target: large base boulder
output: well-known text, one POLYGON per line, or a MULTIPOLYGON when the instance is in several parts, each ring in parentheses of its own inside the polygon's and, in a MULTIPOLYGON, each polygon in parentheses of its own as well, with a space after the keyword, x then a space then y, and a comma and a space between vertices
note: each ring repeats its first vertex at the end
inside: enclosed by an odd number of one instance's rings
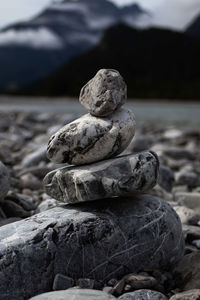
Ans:
POLYGON ((74 279, 85 278, 106 281, 111 278, 117 278, 128 273, 140 271, 148 268, 161 269, 167 269, 183 257, 184 243, 180 219, 170 205, 158 198, 146 195, 128 198, 108 199, 72 205, 62 205, 21 221, 3 226, 0 230, 0 290, 1 300, 23 300, 38 294, 52 290, 54 278, 58 273, 69 276, 74 279))

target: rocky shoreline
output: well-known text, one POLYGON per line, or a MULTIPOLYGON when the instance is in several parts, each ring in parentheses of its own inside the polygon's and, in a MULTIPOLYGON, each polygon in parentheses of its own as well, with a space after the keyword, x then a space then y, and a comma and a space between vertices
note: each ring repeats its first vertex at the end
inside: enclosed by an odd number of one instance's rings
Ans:
MULTIPOLYGON (((63 275, 57 275, 52 282, 52 290, 75 286, 86 288, 102 289, 107 292, 116 296, 138 289, 151 289, 159 291, 168 298, 179 292, 200 288, 199 284, 200 230, 200 172, 199 155, 200 133, 199 129, 183 129, 171 127, 165 127, 160 124, 145 123, 137 129, 135 138, 123 154, 127 154, 150 149, 157 153, 161 162, 159 182, 149 193, 161 197, 171 204, 179 216, 182 222, 186 245, 184 258, 176 267, 173 272, 168 270, 162 273, 157 270, 147 270, 141 274, 134 275, 134 281, 128 277, 114 278, 102 284, 86 278, 73 283, 63 275), (151 276, 157 281, 155 285, 151 283, 151 276), (137 280, 137 287, 133 286, 137 280), (145 281, 142 276, 146 276, 145 281)), ((1 164, 1 189, 0 222, 1 226, 30 217, 54 207, 61 207, 60 203, 46 194, 43 187, 42 180, 46 174, 60 166, 47 160, 46 155, 46 146, 49 136, 67 123, 71 122, 76 117, 72 115, 56 115, 47 113, 1 112, 0 125, 0 159, 6 167, 8 175, 1 164), (7 178, 9 178, 9 189, 7 178)), ((190 295, 191 298, 180 298, 183 299, 198 299, 190 295)), ((180 299, 177 294, 173 299, 180 299)), ((193 293, 199 295, 199 290, 193 293)), ((4 226, 5 231, 10 227, 4 226)))
POLYGON ((199 299, 200 295, 199 279, 200 275, 199 259, 200 255, 200 133, 199 129, 176 128, 154 123, 146 122, 136 128, 134 114, 123 105, 126 99, 126 86, 121 76, 116 70, 102 69, 83 88, 80 95, 80 102, 90 112, 76 120, 74 115, 64 115, 35 112, 0 112, 0 119, 0 300, 45 299, 73 299, 77 300, 110 299, 122 299, 126 300, 143 299, 154 300, 199 299))

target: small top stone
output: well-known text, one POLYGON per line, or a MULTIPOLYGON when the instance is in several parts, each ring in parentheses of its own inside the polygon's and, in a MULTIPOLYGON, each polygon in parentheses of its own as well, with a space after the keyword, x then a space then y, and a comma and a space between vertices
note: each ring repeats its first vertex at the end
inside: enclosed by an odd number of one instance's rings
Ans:
POLYGON ((81 90, 79 100, 80 102, 90 114, 101 117, 110 115, 114 111, 125 103, 127 96, 127 88, 125 83, 122 77, 118 71, 113 69, 100 69, 97 73, 81 90))

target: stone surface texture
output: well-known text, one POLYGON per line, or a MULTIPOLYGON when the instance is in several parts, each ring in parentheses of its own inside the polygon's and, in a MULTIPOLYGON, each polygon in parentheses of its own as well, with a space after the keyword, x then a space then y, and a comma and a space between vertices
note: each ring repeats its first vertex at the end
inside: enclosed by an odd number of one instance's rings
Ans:
POLYGON ((115 297, 104 292, 96 290, 86 289, 70 289, 63 291, 51 292, 42 294, 34 297, 28 300, 112 300, 116 299, 115 297))
POLYGON ((130 274, 124 278, 127 285, 128 284, 129 284, 133 290, 145 289, 149 289, 153 288, 157 285, 157 281, 154 277, 150 276, 135 274, 130 274))
POLYGON ((59 163, 68 163, 78 165, 90 163, 112 157, 122 152, 127 147, 134 135, 135 131, 135 118, 133 113, 129 110, 124 108, 121 108, 107 118, 98 118, 91 115, 87 114, 61 128, 56 134, 52 135, 49 141, 47 151, 47 157, 54 162, 59 163))
POLYGON ((199 289, 200 283, 199 284, 200 274, 200 251, 196 251, 194 252, 184 256, 183 258, 178 264, 174 270, 175 277, 177 280, 177 285, 180 289, 184 291, 194 289, 199 289))
POLYGON ((0 201, 3 200, 7 193, 9 189, 10 185, 9 180, 9 176, 8 171, 5 165, 0 161, 0 201))
POLYGON ((112 278, 126 275, 128 271, 135 272, 150 268, 161 269, 169 267, 181 259, 184 251, 184 242, 180 220, 170 205, 158 198, 147 196, 135 196, 131 198, 121 198, 84 203, 53 208, 44 212, 13 224, 9 224, 0 228, 0 282, 1 300, 22 300, 32 297, 37 294, 51 291, 55 276, 61 274, 75 279, 82 278, 87 278, 106 281, 112 278))
POLYGON ((193 209, 198 208, 200 207, 200 193, 192 192, 177 192, 174 197, 175 201, 180 205, 182 205, 189 208, 193 209))
POLYGON ((97 73, 81 90, 79 100, 81 104, 85 107, 88 112, 95 116, 107 116, 115 110, 125 103, 127 96, 127 90, 126 85, 122 77, 117 70, 110 69, 100 69, 97 73))
POLYGON ((71 278, 67 276, 65 276, 61 274, 56 274, 55 279, 54 277, 53 288, 54 291, 59 290, 63 290, 68 289, 72 287, 73 287, 74 283, 74 280, 71 278))
POLYGON ((198 225, 198 223, 200 220, 200 214, 196 212, 194 210, 186 207, 184 206, 176 205, 173 207, 176 212, 179 216, 182 224, 194 225, 198 225))
POLYGON ((157 156, 152 152, 141 152, 141 153, 118 157, 89 165, 66 167, 55 170, 47 174, 44 180, 44 186, 48 194, 55 199, 68 203, 82 202, 118 196, 124 196, 131 195, 135 193, 144 192, 151 188, 156 184, 159 164, 157 156))
POLYGON ((151 290, 143 289, 132 292, 126 293, 119 297, 118 299, 121 300, 167 300, 168 298, 166 296, 159 292, 151 290))
POLYGON ((163 165, 161 165, 159 171, 159 173, 158 184, 168 192, 171 192, 175 180, 174 175, 171 169, 163 165))
POLYGON ((200 298, 200 289, 194 289, 192 290, 187 291, 180 293, 179 293, 171 297, 170 300, 199 300, 200 298))

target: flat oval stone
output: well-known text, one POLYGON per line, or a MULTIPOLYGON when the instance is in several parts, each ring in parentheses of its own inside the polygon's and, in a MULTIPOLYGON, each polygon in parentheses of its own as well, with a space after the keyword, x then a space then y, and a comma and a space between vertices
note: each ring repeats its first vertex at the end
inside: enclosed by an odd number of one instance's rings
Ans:
POLYGON ((0 228, 0 282, 1 300, 23 300, 45 292, 51 291, 56 274, 62 274, 76 280, 80 278, 86 278, 98 280, 105 282, 112 278, 121 278, 129 272, 139 272, 148 269, 164 269, 170 267, 182 258, 184 251, 184 242, 180 220, 175 212, 168 203, 160 199, 147 195, 130 197, 81 203, 56 207, 18 222, 6 225, 0 228))
POLYGON ((167 300, 168 298, 166 296, 159 292, 151 290, 143 289, 124 294, 117 299, 122 300, 167 300))
POLYGON ((68 290, 52 292, 42 294, 34 297, 28 300, 112 300, 116 299, 115 297, 104 292, 96 290, 88 289, 68 289, 68 290))
POLYGON ((47 150, 47 157, 54 162, 59 163, 68 163, 76 165, 91 163, 115 156, 124 150, 130 142, 134 135, 135 131, 135 120, 134 115, 129 109, 121 108, 106 118, 98 118, 91 115, 87 114, 66 125, 50 138, 47 150))
POLYGON ((120 74, 117 70, 109 69, 100 69, 97 73, 81 90, 79 100, 81 104, 85 107, 88 112, 95 116, 100 116, 100 117, 109 115, 125 103, 127 96, 127 88, 125 82, 120 74))
POLYGON ((152 188, 156 184, 158 173, 159 162, 155 153, 151 152, 141 152, 141 153, 118 157, 84 166, 74 166, 61 168, 48 173, 44 179, 44 186, 47 193, 52 197, 63 202, 72 203, 82 202, 118 196, 126 196, 144 192, 152 188))

